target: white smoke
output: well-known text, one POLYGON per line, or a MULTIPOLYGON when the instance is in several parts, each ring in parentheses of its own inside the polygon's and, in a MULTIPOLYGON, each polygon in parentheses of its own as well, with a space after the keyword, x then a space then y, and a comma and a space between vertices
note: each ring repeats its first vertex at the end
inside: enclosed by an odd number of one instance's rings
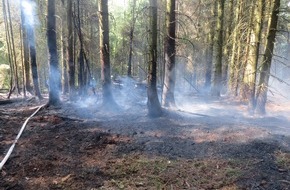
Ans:
POLYGON ((21 3, 21 7, 22 7, 25 19, 25 25, 27 25, 31 27, 34 27, 38 22, 38 18, 37 20, 36 14, 35 12, 37 7, 35 2, 34 2, 30 0, 22 0, 21 3))

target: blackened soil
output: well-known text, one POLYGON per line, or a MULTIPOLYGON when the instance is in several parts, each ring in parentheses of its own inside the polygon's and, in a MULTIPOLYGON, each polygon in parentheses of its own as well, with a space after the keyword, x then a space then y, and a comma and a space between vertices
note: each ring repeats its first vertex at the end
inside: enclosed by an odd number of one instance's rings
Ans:
MULTIPOLYGON (((280 134, 274 126, 286 126, 290 123, 278 119, 265 122, 259 122, 260 119, 222 118, 212 116, 187 114, 177 111, 165 111, 161 118, 154 119, 146 117, 146 106, 140 105, 116 112, 105 112, 94 107, 79 107, 73 104, 64 103, 61 108, 45 108, 30 120, 12 155, 0 173, 0 189, 6 190, 39 189, 195 189, 290 189, 290 155, 289 151, 290 137, 286 134, 280 134), (142 164, 151 162, 153 160, 166 160, 166 163, 153 161, 154 169, 145 171, 142 164), (159 179, 158 184, 155 180, 151 184, 152 176, 159 179), (173 181, 171 176, 178 176, 173 181), (193 167, 195 171, 191 171, 189 167, 193 167), (217 183, 218 179, 222 183, 217 183)), ((36 108, 42 102, 28 103, 24 101, 0 105, 0 160, 3 159, 25 119, 34 112, 36 108)), ((150 164, 145 166, 150 169, 150 164)))

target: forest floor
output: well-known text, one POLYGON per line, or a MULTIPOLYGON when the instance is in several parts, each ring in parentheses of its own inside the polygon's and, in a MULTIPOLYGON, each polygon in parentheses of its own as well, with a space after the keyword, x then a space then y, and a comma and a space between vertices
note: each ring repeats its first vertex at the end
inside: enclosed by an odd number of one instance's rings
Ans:
MULTIPOLYGON (((251 117, 246 115, 246 106, 226 99, 214 100, 195 95, 188 97, 188 101, 178 102, 180 110, 164 110, 163 116, 159 118, 148 118, 145 101, 134 99, 127 94, 123 100, 117 101, 122 106, 118 111, 108 112, 101 110, 97 96, 89 99, 72 102, 64 100, 61 107, 50 107, 40 110, 29 122, 14 151, 0 174, 0 189, 19 190, 66 189, 70 190, 123 189, 198 189, 222 189, 226 190, 243 189, 252 189, 259 190, 266 189, 285 190, 290 188, 290 105, 289 101, 284 104, 269 103, 268 109, 272 113, 264 117, 251 117)), ((0 161, 3 159, 24 121, 36 110, 37 106, 44 104, 47 100, 39 101, 32 99, 20 100, 16 99, 6 104, 4 100, 0 100, 0 161)))

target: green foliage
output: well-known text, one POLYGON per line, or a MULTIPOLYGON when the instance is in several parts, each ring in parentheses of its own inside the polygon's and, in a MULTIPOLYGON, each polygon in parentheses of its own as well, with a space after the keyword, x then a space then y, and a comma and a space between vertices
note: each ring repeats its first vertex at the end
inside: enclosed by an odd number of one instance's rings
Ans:
POLYGON ((8 89, 9 87, 9 79, 10 67, 8 65, 4 64, 0 64, 0 89, 8 89))
POLYGON ((147 32, 147 20, 142 18, 144 18, 144 13, 148 10, 146 9, 148 2, 144 0, 136 0, 135 20, 133 17, 133 10, 132 6, 133 2, 129 0, 129 6, 122 9, 110 9, 111 14, 110 27, 110 36, 111 52, 111 56, 113 72, 118 74, 123 75, 127 72, 127 65, 129 57, 130 35, 130 31, 134 21, 133 54, 133 60, 137 60, 141 59, 143 60, 144 45, 146 45, 145 36, 147 32))

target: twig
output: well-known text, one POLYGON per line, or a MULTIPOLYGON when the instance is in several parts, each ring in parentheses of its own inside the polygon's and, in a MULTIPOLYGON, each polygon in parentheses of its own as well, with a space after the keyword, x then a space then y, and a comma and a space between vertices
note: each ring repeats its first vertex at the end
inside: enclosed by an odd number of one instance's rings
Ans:
POLYGON ((286 183, 290 185, 290 181, 284 180, 278 180, 281 182, 286 183))

